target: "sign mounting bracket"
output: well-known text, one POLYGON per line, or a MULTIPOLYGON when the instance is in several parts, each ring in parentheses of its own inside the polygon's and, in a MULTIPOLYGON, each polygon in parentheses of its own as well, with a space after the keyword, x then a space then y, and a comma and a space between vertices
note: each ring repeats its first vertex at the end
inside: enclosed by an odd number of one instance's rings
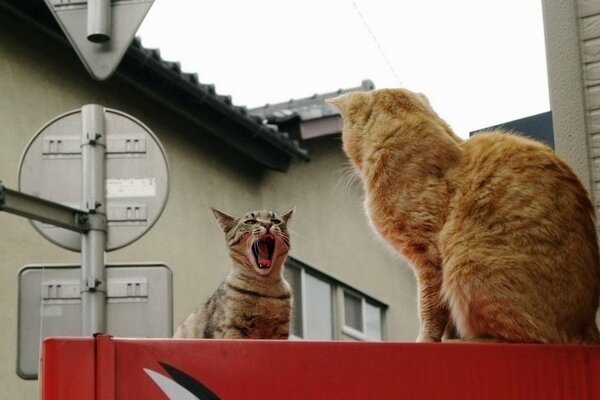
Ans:
POLYGON ((50 224, 76 232, 81 233, 87 232, 90 228, 88 213, 84 211, 72 208, 66 206, 7 188, 0 180, 0 210, 38 221, 50 224))

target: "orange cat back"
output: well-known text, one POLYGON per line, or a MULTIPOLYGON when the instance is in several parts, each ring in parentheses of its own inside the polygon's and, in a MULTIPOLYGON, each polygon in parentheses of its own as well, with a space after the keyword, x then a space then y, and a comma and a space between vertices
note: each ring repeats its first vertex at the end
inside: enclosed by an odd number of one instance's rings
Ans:
POLYGON ((342 138, 345 152, 362 181, 365 191, 365 209, 374 230, 412 264, 418 283, 420 327, 418 341, 440 341, 444 335, 469 340, 546 343, 598 343, 600 339, 595 317, 598 304, 600 277, 600 263, 593 205, 584 187, 567 164, 545 145, 516 134, 497 130, 479 134, 467 140, 460 139, 433 109, 424 95, 401 89, 380 90, 345 94, 329 101, 340 109, 344 123, 342 138))

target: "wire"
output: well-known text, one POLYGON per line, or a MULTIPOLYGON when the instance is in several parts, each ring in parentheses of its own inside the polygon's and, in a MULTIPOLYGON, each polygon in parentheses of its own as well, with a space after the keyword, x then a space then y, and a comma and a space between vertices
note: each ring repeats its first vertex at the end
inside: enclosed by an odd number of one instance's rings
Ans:
POLYGON ((381 55, 391 72, 395 78, 399 86, 403 86, 402 83, 397 74, 389 59, 383 49, 369 25, 358 7, 358 6, 354 0, 352 0, 352 3, 363 24, 373 40, 377 47, 381 55))

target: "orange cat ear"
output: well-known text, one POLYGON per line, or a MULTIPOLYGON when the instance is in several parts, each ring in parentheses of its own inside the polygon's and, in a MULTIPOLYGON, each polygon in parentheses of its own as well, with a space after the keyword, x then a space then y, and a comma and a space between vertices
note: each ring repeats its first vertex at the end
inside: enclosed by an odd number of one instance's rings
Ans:
POLYGON ((339 109, 341 113, 344 113, 346 106, 348 102, 349 94, 345 94, 332 98, 326 99, 325 101, 329 104, 333 105, 339 109))
POLYGON ((293 208, 291 209, 282 215, 281 214, 281 218, 284 222, 287 225, 295 209, 293 208))
POLYGON ((211 209, 214 215, 222 229, 226 234, 234 225, 236 218, 230 216, 226 214, 215 208, 211 207, 211 209))

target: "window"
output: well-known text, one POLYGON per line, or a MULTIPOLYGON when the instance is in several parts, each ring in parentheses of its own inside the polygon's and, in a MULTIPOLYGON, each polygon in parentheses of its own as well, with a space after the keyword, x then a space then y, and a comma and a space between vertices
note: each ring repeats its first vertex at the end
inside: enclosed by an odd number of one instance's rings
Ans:
POLYGON ((354 295, 344 291, 344 325, 353 329, 360 332, 364 330, 363 326, 362 309, 362 302, 360 297, 354 295))
POLYGON ((366 329, 365 333, 368 338, 381 340, 383 339, 382 318, 382 313, 381 308, 366 301, 366 329))
POLYGON ((303 337, 307 339, 333 339, 332 310, 332 290, 331 285, 308 273, 305 273, 305 281, 304 301, 306 305, 304 311, 306 326, 305 333, 303 337))
POLYGON ((302 310, 304 309, 303 304, 303 296, 296 295, 302 292, 302 286, 301 282, 302 276, 302 269, 287 266, 284 270, 284 277, 290 285, 293 295, 292 311, 291 332, 292 336, 300 338, 304 337, 303 330, 303 315, 302 310))
POLYGON ((381 307, 366 299, 365 297, 344 289, 344 317, 343 332, 348 335, 357 339, 370 339, 383 340, 382 317, 382 312, 381 307))
POLYGON ((285 276, 286 280, 290 283, 294 295, 293 301, 292 333, 294 337, 317 340, 324 339, 333 339, 332 296, 332 286, 326 281, 322 280, 308 272, 303 268, 292 265, 286 265, 285 276))
POLYGON ((373 339, 378 340, 383 339, 383 313, 387 306, 358 290, 295 259, 290 257, 286 263, 285 278, 290 284, 293 294, 292 337, 315 340, 326 340, 346 338, 361 340, 373 339))

